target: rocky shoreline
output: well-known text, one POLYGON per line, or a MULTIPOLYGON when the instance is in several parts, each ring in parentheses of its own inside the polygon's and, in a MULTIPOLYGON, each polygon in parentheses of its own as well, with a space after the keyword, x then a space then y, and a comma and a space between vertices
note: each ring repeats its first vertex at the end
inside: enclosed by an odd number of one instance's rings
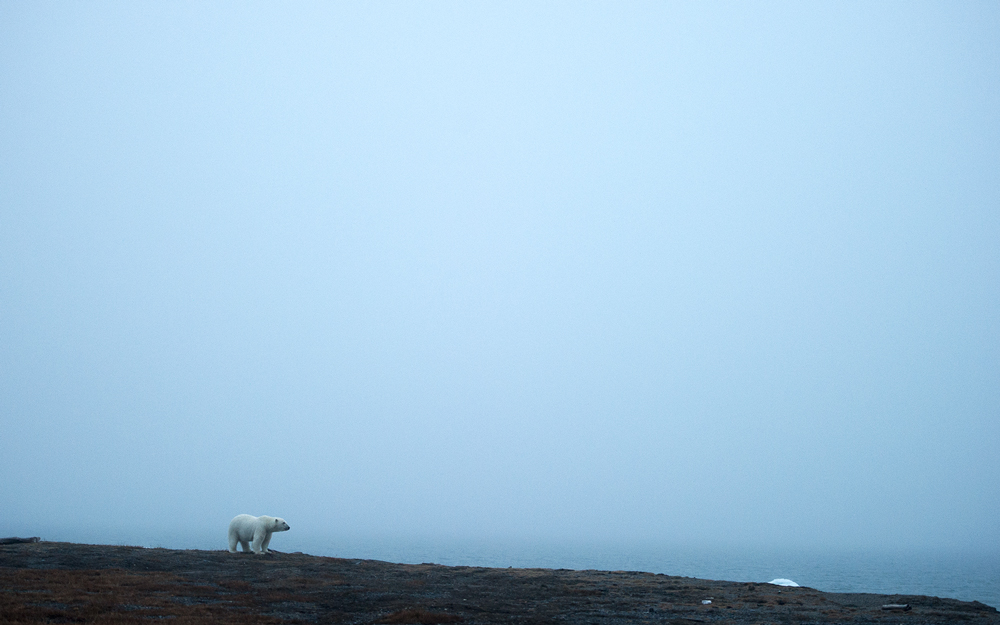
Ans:
POLYGON ((980 603, 922 596, 828 593, 808 588, 706 580, 637 572, 536 569, 503 569, 426 564, 414 565, 274 552, 262 556, 224 552, 43 542, 0 543, 0 623, 149 623, 168 619, 174 624, 229 623, 463 623, 467 624, 532 623, 644 623, 671 624, 720 623, 745 624, 769 623, 922 624, 941 623, 1000 624, 998 610, 980 603))

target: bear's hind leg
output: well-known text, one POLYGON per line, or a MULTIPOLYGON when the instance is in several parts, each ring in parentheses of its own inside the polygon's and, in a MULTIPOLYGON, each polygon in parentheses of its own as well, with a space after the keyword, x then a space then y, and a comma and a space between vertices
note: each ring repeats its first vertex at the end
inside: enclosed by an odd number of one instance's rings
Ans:
POLYGON ((230 532, 228 539, 228 551, 231 553, 236 553, 236 548, 238 541, 237 537, 234 532, 230 532))

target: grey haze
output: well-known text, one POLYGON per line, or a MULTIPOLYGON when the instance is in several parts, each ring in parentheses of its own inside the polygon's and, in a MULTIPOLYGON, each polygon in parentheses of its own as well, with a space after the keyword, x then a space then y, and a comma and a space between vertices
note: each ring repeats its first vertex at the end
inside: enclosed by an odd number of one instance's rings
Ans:
POLYGON ((1000 550, 1000 6, 993 2, 661 3, 106 3, 0 2, 0 526, 0 535, 40 535, 47 539, 225 548, 226 525, 236 513, 281 515, 295 528, 273 543, 280 549, 345 538, 630 541, 685 545, 725 544, 1000 550))

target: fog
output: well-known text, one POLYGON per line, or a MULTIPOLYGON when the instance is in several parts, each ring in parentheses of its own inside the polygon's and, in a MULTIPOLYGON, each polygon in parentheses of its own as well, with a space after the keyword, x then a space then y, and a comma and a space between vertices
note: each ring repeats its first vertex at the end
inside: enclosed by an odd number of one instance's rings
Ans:
POLYGON ((0 534, 107 543, 225 548, 225 527, 236 513, 282 515, 293 529, 271 543, 281 550, 350 540, 501 541, 926 549, 1000 551, 1000 8, 994 3, 139 3, 0 3, 0 534))

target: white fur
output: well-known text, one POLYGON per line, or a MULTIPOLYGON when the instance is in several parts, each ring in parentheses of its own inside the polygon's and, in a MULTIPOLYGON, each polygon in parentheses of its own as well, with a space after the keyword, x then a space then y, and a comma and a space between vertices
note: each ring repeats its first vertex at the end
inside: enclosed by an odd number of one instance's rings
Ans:
POLYGON ((229 551, 235 554, 237 543, 241 545, 244 552, 250 551, 252 541, 252 551, 257 554, 267 554, 270 540, 273 532, 286 531, 290 529, 289 525, 281 518, 266 516, 255 517, 251 515, 242 514, 235 517, 229 524, 228 535, 229 551))

